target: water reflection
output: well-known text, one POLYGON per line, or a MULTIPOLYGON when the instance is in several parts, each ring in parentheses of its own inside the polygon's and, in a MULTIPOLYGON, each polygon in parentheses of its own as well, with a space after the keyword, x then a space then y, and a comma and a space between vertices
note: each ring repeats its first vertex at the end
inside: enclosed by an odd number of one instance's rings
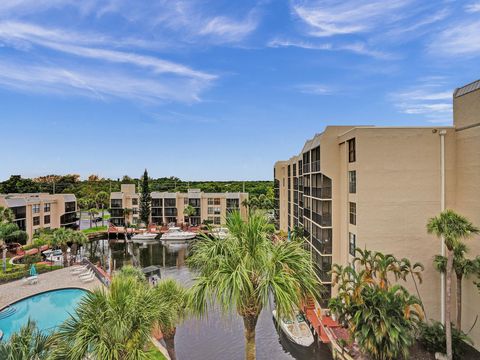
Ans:
MULTIPOLYGON (((243 321, 237 314, 222 314, 221 310, 217 309, 210 312, 206 319, 190 319, 183 323, 177 330, 176 340, 177 354, 178 359, 207 360, 220 359, 237 360, 244 359, 243 321)), ((92 261, 114 269, 118 269, 126 265, 139 265, 143 267, 154 265, 162 267, 162 278, 171 277, 188 286, 192 283, 194 275, 188 268, 185 263, 191 250, 188 244, 173 244, 165 246, 158 241, 125 244, 121 241, 115 242, 104 240, 99 240, 89 245, 85 252, 92 261)), ((329 349, 325 346, 320 347, 315 343, 307 349, 291 343, 274 322, 270 307, 262 311, 257 324, 256 336, 257 340, 257 360, 266 359, 331 360, 329 349)))

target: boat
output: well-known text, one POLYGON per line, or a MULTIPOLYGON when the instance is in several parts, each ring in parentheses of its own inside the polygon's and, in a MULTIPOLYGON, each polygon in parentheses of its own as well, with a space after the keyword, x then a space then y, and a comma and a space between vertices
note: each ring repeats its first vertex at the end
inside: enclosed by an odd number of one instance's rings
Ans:
POLYGON ((63 254, 62 250, 58 249, 56 250, 48 250, 43 252, 43 255, 45 255, 47 261, 55 263, 62 262, 63 260, 63 254))
POLYGON ((210 235, 217 238, 222 240, 226 239, 229 235, 229 231, 228 228, 220 227, 216 228, 214 228, 210 231, 210 235))
POLYGON ((196 237, 196 233, 193 232, 183 231, 178 227, 170 227, 167 232, 166 232, 161 236, 161 240, 176 241, 190 240, 196 237))
POLYGON ((295 314, 294 319, 288 319, 284 318, 280 319, 279 318, 275 309, 272 312, 275 319, 280 326, 281 330, 285 333, 289 340, 298 345, 306 347, 310 346, 314 342, 314 338, 312 333, 310 329, 303 316, 299 313, 295 314))
POLYGON ((142 242, 146 240, 155 240, 158 235, 157 233, 153 233, 146 232, 142 233, 139 233, 132 236, 131 239, 133 241, 142 241, 142 242))

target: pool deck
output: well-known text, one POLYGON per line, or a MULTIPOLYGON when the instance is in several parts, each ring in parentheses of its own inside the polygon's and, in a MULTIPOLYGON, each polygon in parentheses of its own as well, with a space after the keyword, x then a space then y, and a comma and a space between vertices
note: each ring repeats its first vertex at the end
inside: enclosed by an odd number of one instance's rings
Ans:
POLYGON ((46 291, 64 288, 81 288, 87 290, 93 290, 104 285, 96 278, 92 281, 88 283, 84 283, 79 279, 77 275, 71 273, 70 268, 65 268, 41 274, 38 277, 38 283, 32 285, 24 284, 23 279, 0 285, 0 309, 23 298, 31 296, 46 291))

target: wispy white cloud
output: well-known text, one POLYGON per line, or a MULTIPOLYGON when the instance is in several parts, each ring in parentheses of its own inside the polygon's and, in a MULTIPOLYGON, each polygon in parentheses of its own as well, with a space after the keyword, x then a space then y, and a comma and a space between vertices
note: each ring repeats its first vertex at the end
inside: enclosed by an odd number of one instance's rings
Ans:
POLYGON ((158 78, 143 76, 133 76, 122 71, 106 69, 82 69, 49 65, 32 65, 10 60, 0 60, 0 86, 31 93, 52 94, 67 96, 85 96, 97 99, 104 100, 111 98, 120 98, 139 101, 152 104, 175 101, 191 103, 199 101, 199 95, 209 84, 195 79, 181 79, 158 78))
POLYGON ((31 91, 42 89, 51 93, 56 93, 56 89, 65 89, 69 86, 75 89, 74 94, 92 96, 100 99, 110 96, 146 101, 152 103, 156 101, 181 101, 186 102, 199 101, 201 91, 207 89, 218 76, 194 69, 188 66, 154 56, 139 54, 135 52, 114 50, 107 48, 111 41, 110 37, 89 33, 83 34, 59 29, 47 28, 32 24, 19 22, 0 22, 0 43, 32 55, 28 57, 30 61, 22 65, 22 69, 13 69, 13 63, 5 61, 1 64, 4 72, 0 85, 31 91), (71 57, 52 58, 51 62, 64 64, 66 66, 58 68, 35 65, 35 54, 41 50, 40 48, 54 50, 56 55, 67 54, 71 57), (87 68, 82 71, 76 70, 79 57, 94 60, 84 64, 87 68), (108 63, 116 65, 104 71, 108 63), (36 79, 36 83, 32 83, 31 79, 36 79))
POLYGON ((207 21, 203 27, 201 27, 198 33, 201 35, 212 36, 223 42, 237 42, 242 40, 256 29, 258 25, 258 19, 251 13, 246 19, 239 21, 223 16, 217 16, 207 21))
POLYGON ((345 0, 340 2, 333 0, 321 0, 319 1, 294 1, 292 7, 296 16, 308 26, 308 31, 310 35, 321 37, 367 32, 371 30, 380 24, 396 18, 395 13, 411 3, 411 0, 391 0, 387 1, 379 0, 345 0))
POLYGON ((320 43, 308 41, 298 40, 278 39, 274 39, 266 43, 268 47, 278 48, 287 47, 295 47, 310 50, 337 51, 346 51, 362 55, 385 59, 394 57, 391 54, 381 51, 370 49, 368 47, 365 43, 360 42, 350 43, 334 43, 328 42, 320 43))
POLYGON ((469 13, 473 13, 480 12, 480 1, 476 1, 469 4, 465 5, 465 11, 469 13))
POLYGON ((466 20, 451 25, 434 37, 433 41, 429 47, 429 51, 438 54, 445 56, 480 56, 480 20, 477 19, 471 20, 466 20))
POLYGON ((444 122, 444 119, 451 119, 452 113, 452 90, 445 86, 443 78, 422 79, 416 86, 389 94, 388 98, 401 113, 413 115, 421 115, 427 118, 427 121, 434 122, 444 122))

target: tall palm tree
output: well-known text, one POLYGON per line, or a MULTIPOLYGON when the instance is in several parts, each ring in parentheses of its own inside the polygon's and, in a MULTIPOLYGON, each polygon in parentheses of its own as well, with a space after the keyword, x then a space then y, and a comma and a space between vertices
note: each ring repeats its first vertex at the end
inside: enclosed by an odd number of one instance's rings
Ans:
POLYGON ((441 213, 436 217, 432 218, 428 221, 427 228, 428 233, 431 233, 442 239, 447 250, 447 262, 445 271, 446 275, 445 318, 446 342, 447 354, 447 359, 452 360, 453 356, 452 351, 452 343, 451 312, 450 308, 451 300, 451 286, 453 266, 454 256, 454 249, 462 239, 466 239, 472 235, 479 233, 479 229, 472 224, 466 217, 458 214, 452 210, 447 209, 441 213))
POLYGON ((160 311, 157 320, 157 324, 163 335, 167 350, 171 360, 176 360, 175 341, 176 328, 181 321, 187 316, 188 294, 186 289, 176 281, 172 279, 166 279, 159 282, 153 289, 157 303, 166 305, 163 307, 165 311, 160 311))
POLYGON ((245 222, 238 212, 231 213, 227 219, 226 225, 232 235, 224 240, 204 237, 194 245, 193 254, 187 263, 199 273, 195 281, 189 302, 196 313, 205 314, 209 303, 213 300, 226 311, 234 310, 243 318, 245 341, 245 359, 250 360, 256 359, 255 329, 261 310, 269 304, 270 294, 274 299, 279 317, 290 317, 307 298, 317 297, 320 286, 313 270, 309 253, 303 249, 301 242, 272 241, 273 225, 269 224, 264 213, 252 211, 245 222))
POLYGON ((53 339, 51 335, 48 335, 38 329, 35 323, 29 319, 26 325, 21 328, 18 333, 13 334, 8 341, 0 342, 0 359, 9 360, 46 360, 50 358, 52 351, 53 339))
POLYGON ((92 228, 93 224, 93 220, 96 215, 98 215, 99 211, 97 208, 90 208, 88 211, 88 212, 90 219, 90 228, 92 228))
POLYGON ((74 314, 60 326, 56 338, 59 343, 56 352, 56 359, 68 359, 72 360, 95 359, 135 360, 146 359, 146 346, 150 339, 152 327, 158 316, 158 312, 163 305, 155 303, 155 298, 152 292, 145 283, 139 281, 134 277, 121 276, 113 278, 110 289, 100 288, 86 294, 78 306, 74 314))
POLYGON ((68 248, 68 242, 72 242, 72 234, 73 230, 64 228, 57 228, 53 233, 49 241, 52 247, 60 247, 62 251, 63 255, 63 266, 66 267, 68 266, 68 256, 67 252, 68 248))
MULTIPOLYGON (((462 317, 462 284, 463 278, 478 272, 479 268, 480 256, 473 260, 465 257, 465 255, 468 251, 466 244, 460 242, 454 247, 453 254, 453 267, 456 277, 456 303, 457 307, 456 312, 456 328, 461 331, 462 317)), ((448 260, 446 257, 437 254, 434 258, 434 266, 440 273, 445 273, 448 260)))
POLYGON ((190 226, 190 218, 196 214, 196 209, 191 205, 187 205, 184 209, 184 214, 188 219, 188 226, 190 226))
POLYGON ((102 226, 104 226, 104 213, 105 209, 108 205, 109 198, 109 194, 108 193, 104 191, 101 191, 96 194, 96 198, 97 206, 98 207, 101 209, 102 217, 102 226))
POLYGON ((83 211, 85 211, 89 209, 91 204, 91 200, 87 198, 80 198, 79 200, 78 198, 77 204, 79 208, 79 225, 80 227, 81 220, 81 216, 83 211))
POLYGON ((69 233, 71 233, 70 237, 70 241, 73 243, 72 246, 72 256, 71 260, 73 261, 73 258, 77 256, 78 251, 78 247, 88 243, 88 238, 86 234, 80 231, 73 231, 73 230, 69 233))

